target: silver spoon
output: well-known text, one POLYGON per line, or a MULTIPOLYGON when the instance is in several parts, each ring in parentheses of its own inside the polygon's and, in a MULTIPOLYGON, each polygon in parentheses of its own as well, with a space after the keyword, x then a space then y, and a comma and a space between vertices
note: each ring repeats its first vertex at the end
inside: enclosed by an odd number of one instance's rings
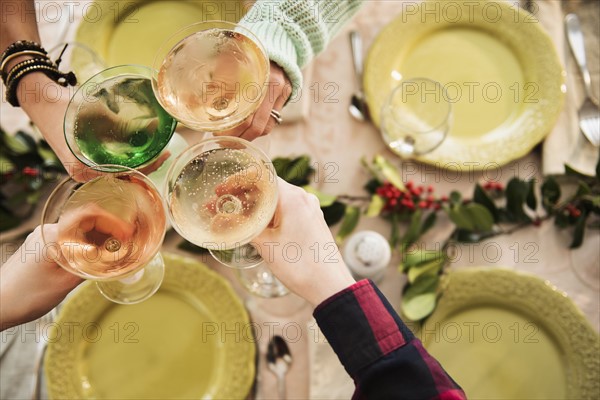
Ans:
POLYGON ((362 79, 363 74, 362 53, 362 40, 360 34, 356 31, 351 31, 349 35, 350 39, 355 76, 357 85, 357 91, 352 95, 349 110, 350 114, 357 120, 363 122, 369 120, 369 113, 367 104, 365 98, 362 79))
POLYGON ((574 14, 568 14, 565 19, 569 44, 582 74, 586 93, 586 98, 579 110, 579 125, 581 130, 588 140, 596 147, 600 146, 600 108, 592 93, 591 78, 587 65, 583 35, 580 26, 578 17, 574 14))
POLYGON ((288 345, 282 337, 275 335, 269 342, 266 356, 269 370, 277 376, 279 399, 284 400, 286 399, 285 375, 286 374, 292 362, 291 354, 288 345))

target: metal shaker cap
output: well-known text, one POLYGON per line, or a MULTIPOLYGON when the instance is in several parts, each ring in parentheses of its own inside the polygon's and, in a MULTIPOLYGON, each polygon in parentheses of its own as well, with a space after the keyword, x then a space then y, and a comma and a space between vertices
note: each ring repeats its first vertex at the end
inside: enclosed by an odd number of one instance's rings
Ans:
POLYGON ((380 234, 373 231, 361 231, 352 235, 347 241, 344 247, 343 254, 344 260, 351 271, 356 278, 369 278, 375 281, 382 277, 391 259, 391 250, 387 240, 380 234))

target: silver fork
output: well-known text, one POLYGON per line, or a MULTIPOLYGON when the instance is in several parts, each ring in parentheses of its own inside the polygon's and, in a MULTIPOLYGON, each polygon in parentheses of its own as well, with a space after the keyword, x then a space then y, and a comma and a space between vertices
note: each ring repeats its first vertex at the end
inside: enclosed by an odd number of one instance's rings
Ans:
POLYGON ((574 14, 568 14, 565 18, 565 22, 569 44, 579 67, 583 77, 586 95, 586 99, 579 109, 579 125, 581 130, 588 140, 596 147, 600 147, 600 108, 592 93, 591 78, 587 65, 585 50, 584 40, 578 17, 574 14))
POLYGON ((45 325, 53 323, 55 321, 58 314, 57 306, 38 320, 38 325, 40 333, 39 337, 39 341, 37 344, 38 350, 37 357, 34 368, 35 374, 34 388, 31 399, 34 400, 39 400, 41 393, 41 374, 44 357, 48 342, 46 337, 41 332, 47 332, 47 329, 44 329, 45 325))

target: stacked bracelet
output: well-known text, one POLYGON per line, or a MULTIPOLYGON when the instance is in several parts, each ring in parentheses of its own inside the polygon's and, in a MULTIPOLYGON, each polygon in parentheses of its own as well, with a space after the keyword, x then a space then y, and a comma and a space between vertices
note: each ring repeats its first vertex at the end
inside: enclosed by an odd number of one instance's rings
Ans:
POLYGON ((51 61, 47 55, 47 53, 39 44, 29 41, 19 41, 10 45, 3 53, 0 59, 0 70, 2 79, 6 86, 6 99, 13 106, 18 107, 19 103, 17 95, 17 88, 21 79, 28 74, 34 72, 41 72, 55 82, 62 86, 75 85, 77 80, 73 72, 65 73, 59 71, 57 63, 51 61), (9 61, 24 55, 28 55, 34 57, 18 63, 6 73, 5 68, 9 61))

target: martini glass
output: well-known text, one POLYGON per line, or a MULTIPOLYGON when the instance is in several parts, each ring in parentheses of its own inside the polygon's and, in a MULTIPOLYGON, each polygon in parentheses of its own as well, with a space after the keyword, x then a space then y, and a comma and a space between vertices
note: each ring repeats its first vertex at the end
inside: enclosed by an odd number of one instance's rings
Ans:
POLYGON ((42 214, 42 235, 45 247, 45 254, 51 254, 59 265, 67 271, 83 278, 96 281, 99 290, 106 298, 116 303, 131 304, 141 302, 154 294, 160 286, 164 275, 164 264, 159 250, 164 239, 166 224, 166 214, 163 200, 153 183, 140 172, 117 165, 102 165, 84 170, 79 181, 68 178, 61 182, 49 197, 42 214), (110 172, 98 175, 99 171, 110 172))
POLYGON ((177 123, 161 106, 154 96, 151 81, 151 71, 148 67, 133 65, 124 65, 107 69, 93 76, 79 87, 71 99, 64 118, 64 132, 67 143, 72 153, 84 164, 101 170, 101 165, 118 165, 131 168, 140 168, 155 161, 171 140, 177 123))
POLYGON ((191 25, 174 34, 161 45, 153 64, 152 84, 156 97, 162 106, 181 123, 192 129, 207 132, 221 132, 238 126, 256 111, 267 93, 270 63, 264 47, 252 32, 238 25, 222 21, 208 21, 191 25))
POLYGON ((260 149, 244 139, 233 137, 207 138, 185 151, 175 160, 168 173, 168 188, 166 196, 169 217, 173 226, 179 234, 191 242, 210 251, 213 257, 226 266, 236 269, 241 283, 251 292, 263 297, 277 297, 288 293, 287 289, 276 279, 264 264, 257 250, 250 242, 268 226, 276 210, 278 194, 276 173, 270 160, 260 149))

